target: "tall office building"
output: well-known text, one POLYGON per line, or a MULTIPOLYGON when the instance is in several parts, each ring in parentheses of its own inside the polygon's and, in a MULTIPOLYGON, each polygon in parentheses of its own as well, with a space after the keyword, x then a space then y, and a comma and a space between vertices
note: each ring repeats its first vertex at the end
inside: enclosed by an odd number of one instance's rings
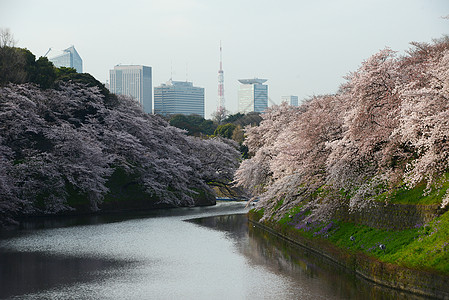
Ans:
POLYGON ((298 96, 295 96, 291 95, 289 96, 282 96, 281 98, 281 102, 285 102, 292 106, 298 106, 298 96))
POLYGON ((268 87, 269 86, 262 84, 268 80, 255 78, 253 79, 241 79, 238 81, 242 84, 239 86, 238 97, 238 106, 239 112, 244 114, 250 112, 262 112, 266 110, 268 106, 268 87))
POLYGON ((48 59, 57 67, 70 67, 76 69, 77 73, 82 73, 83 71, 83 64, 82 60, 80 56, 74 47, 75 46, 72 46, 62 51, 63 53, 59 55, 53 57, 48 59))
POLYGON ((154 88, 154 113, 164 115, 182 114, 187 115, 196 114, 201 116, 204 118, 205 113, 204 88, 194 87, 192 82, 174 81, 171 80, 166 83, 154 88))
POLYGON ((127 95, 133 97, 139 102, 146 113, 152 113, 152 68, 147 66, 139 65, 116 65, 113 70, 110 70, 110 91, 115 94, 120 95, 127 95))

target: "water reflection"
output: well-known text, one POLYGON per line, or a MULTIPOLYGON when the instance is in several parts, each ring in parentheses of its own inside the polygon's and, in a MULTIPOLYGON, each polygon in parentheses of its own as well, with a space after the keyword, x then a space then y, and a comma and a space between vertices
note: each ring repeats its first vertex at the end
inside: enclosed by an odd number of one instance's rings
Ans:
POLYGON ((212 216, 190 219, 186 220, 186 221, 204 226, 213 229, 221 231, 225 231, 231 237, 237 239, 248 238, 248 220, 245 214, 231 214, 229 215, 224 215, 212 216))
POLYGON ((320 297, 325 296, 334 299, 427 299, 423 297, 381 286, 357 277, 352 273, 347 271, 344 267, 337 264, 324 257, 269 233, 258 227, 248 223, 246 215, 240 214, 233 215, 201 218, 190 221, 200 225, 228 232, 230 237, 234 238, 239 249, 252 265, 262 266, 281 276, 286 276, 306 289, 301 291, 303 296, 307 289, 312 295, 320 297))
POLYGON ((15 295, 22 295, 54 288, 59 286, 79 284, 100 279, 103 280, 117 275, 121 269, 125 267, 126 263, 122 261, 84 257, 54 256, 37 252, 2 252, 0 256, 0 298, 6 298, 15 295))
POLYGON ((413 299, 412 296, 373 285, 354 277, 343 269, 304 249, 294 246, 253 226, 248 226, 246 215, 247 210, 243 203, 219 203, 213 207, 174 209, 104 216, 48 220, 28 223, 19 231, 4 233, 0 236, 0 298, 29 299, 371 299, 413 299))
MULTIPOLYGON (((205 215, 211 216, 229 214, 248 211, 244 202, 223 202, 217 201, 217 205, 213 206, 197 207, 185 207, 165 209, 158 209, 138 211, 134 210, 126 212, 111 212, 98 215, 67 216, 41 217, 34 217, 27 218, 21 221, 19 229, 23 231, 30 230, 67 227, 86 225, 96 225, 108 223, 120 222, 129 220, 151 218, 179 217, 188 218, 193 218, 205 215)), ((0 233, 0 238, 10 235, 16 235, 18 231, 5 231, 0 233)))

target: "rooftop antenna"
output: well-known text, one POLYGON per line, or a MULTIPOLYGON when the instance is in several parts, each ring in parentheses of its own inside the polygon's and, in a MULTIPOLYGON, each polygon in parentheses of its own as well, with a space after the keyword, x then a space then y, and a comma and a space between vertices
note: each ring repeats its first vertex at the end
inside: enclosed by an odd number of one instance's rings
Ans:
POLYGON ((186 82, 188 82, 188 62, 186 62, 186 82))

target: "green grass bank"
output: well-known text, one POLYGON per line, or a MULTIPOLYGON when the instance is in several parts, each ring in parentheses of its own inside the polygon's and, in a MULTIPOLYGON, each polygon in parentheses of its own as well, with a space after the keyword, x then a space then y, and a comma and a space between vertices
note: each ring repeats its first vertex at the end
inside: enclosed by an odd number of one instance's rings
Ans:
POLYGON ((260 222, 263 215, 263 209, 252 209, 248 215, 251 222, 275 234, 318 253, 344 266, 349 270, 366 279, 392 288, 404 290, 417 294, 442 299, 449 299, 449 211, 440 209, 433 201, 417 201, 410 199, 405 202, 399 199, 388 204, 373 205, 363 211, 353 212, 336 211, 335 218, 328 222, 306 222, 308 212, 299 207, 293 208, 277 221, 273 218, 260 222))

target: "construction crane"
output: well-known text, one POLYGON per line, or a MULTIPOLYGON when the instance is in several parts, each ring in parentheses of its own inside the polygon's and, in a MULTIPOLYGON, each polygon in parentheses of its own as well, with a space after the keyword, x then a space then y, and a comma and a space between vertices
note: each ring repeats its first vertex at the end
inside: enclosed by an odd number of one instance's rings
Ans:
POLYGON ((50 47, 43 57, 46 57, 51 50, 53 48, 50 47))

